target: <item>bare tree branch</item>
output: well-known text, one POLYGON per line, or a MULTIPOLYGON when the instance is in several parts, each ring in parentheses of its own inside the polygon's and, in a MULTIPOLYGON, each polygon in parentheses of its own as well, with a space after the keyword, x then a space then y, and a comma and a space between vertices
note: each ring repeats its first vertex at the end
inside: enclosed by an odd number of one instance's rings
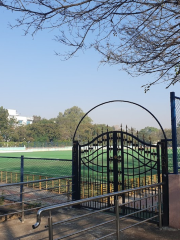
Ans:
POLYGON ((12 27, 24 26, 25 34, 31 33, 32 35, 43 29, 60 29, 60 35, 55 37, 57 41, 69 47, 69 52, 64 55, 65 60, 75 55, 79 49, 94 48, 102 55, 102 63, 106 64, 114 65, 118 64, 130 74, 134 76, 155 73, 160 75, 153 81, 144 85, 145 91, 149 90, 151 86, 161 82, 167 82, 167 87, 180 81, 180 28, 180 0, 152 0, 150 1, 132 0, 55 0, 0 0, 0 7, 19 12, 21 16, 12 27))

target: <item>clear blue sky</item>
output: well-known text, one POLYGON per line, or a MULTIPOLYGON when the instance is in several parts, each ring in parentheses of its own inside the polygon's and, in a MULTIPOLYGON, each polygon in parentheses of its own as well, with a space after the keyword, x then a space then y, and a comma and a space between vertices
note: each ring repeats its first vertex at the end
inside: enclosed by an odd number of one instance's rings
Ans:
MULTIPOLYGON (((29 35, 24 37, 22 29, 12 29, 8 28, 8 22, 13 23, 15 15, 0 8, 0 64, 1 68, 0 75, 1 82, 0 101, 0 106, 11 109, 15 109, 22 115, 27 116, 38 115, 49 119, 57 116, 59 112, 64 112, 64 110, 73 106, 78 106, 85 112, 97 104, 110 100, 119 99, 132 101, 142 105, 150 110, 159 120, 165 129, 170 127, 170 92, 175 91, 177 96, 180 96, 180 85, 178 84, 165 90, 166 84, 162 84, 152 87, 150 91, 145 94, 141 85, 153 80, 154 76, 147 76, 135 78, 128 75, 123 71, 119 71, 120 66, 99 66, 99 61, 101 60, 101 56, 93 50, 89 50, 83 53, 79 52, 76 57, 67 61, 61 61, 60 57, 55 56, 54 51, 63 53, 65 47, 52 40, 57 32, 40 32, 33 38, 29 35)), ((111 125, 115 125, 123 123, 138 129, 148 126, 157 126, 154 120, 146 113, 136 107, 122 103, 110 104, 95 110, 90 116, 95 123, 103 123, 111 125)))

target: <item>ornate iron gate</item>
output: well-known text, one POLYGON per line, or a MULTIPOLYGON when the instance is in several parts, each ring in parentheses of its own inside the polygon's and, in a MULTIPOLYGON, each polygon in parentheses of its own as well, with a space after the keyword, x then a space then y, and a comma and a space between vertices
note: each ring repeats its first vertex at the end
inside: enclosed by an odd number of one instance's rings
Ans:
MULTIPOLYGON (((91 197, 108 193, 152 184, 164 181, 167 181, 167 150, 166 141, 154 145, 150 143, 147 143, 131 133, 120 131, 104 132, 85 144, 81 144, 77 141, 74 141, 73 150, 73 175, 75 175, 73 189, 73 199, 77 200, 79 199, 91 197)), ((86 207, 100 209, 114 204, 114 199, 106 200, 99 202, 94 202, 92 206, 87 205, 86 207)), ((122 202, 125 202, 125 198, 128 200, 134 196, 123 196, 122 202)), ((130 211, 124 208, 124 211, 130 211)), ((163 201, 167 201, 165 197, 163 201)), ((134 204, 133 208, 135 208, 134 204)))

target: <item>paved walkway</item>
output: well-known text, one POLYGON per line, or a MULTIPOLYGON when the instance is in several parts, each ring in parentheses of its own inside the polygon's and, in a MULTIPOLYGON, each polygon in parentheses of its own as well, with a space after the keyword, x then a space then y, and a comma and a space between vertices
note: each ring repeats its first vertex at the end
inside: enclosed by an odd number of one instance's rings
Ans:
MULTIPOLYGON (((36 215, 29 215, 25 217, 25 222, 23 223, 18 219, 9 220, 2 223, 0 223, 0 240, 48 240, 48 231, 45 227, 47 224, 47 216, 43 215, 42 219, 41 224, 37 229, 33 230, 32 226, 36 221, 36 215)), ((132 228, 126 230, 121 233, 120 239, 127 240, 180 240, 180 230, 177 230, 168 228, 164 228, 161 230, 154 224, 148 223, 144 223, 139 225, 132 228)), ((97 217, 92 216, 84 219, 77 222, 73 222, 65 223, 61 225, 54 227, 54 239, 84 228, 92 226, 94 223, 98 224, 105 220, 110 220, 114 219, 114 216, 106 213, 102 213, 95 216, 97 217)), ((105 234, 111 233, 115 231, 115 222, 111 223, 112 224, 105 225, 101 228, 94 229, 81 236, 77 235, 65 239, 88 240, 93 240, 97 239, 105 234)), ((73 216, 80 215, 80 214, 90 212, 87 210, 79 210, 70 208, 72 209, 62 209, 52 215, 54 222, 62 220, 62 221, 73 216)), ((131 219, 120 221, 120 229, 128 226, 131 224, 136 223, 136 221, 131 219)), ((111 240, 116 239, 114 235, 105 239, 111 240)))

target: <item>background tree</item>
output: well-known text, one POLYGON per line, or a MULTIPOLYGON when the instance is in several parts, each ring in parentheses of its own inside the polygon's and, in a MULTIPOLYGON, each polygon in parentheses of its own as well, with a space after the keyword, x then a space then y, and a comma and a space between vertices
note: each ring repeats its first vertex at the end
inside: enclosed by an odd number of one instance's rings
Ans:
POLYGON ((161 130, 154 127, 148 127, 150 126, 146 127, 142 129, 139 131, 138 136, 142 139, 143 139, 147 142, 151 141, 151 143, 156 143, 160 141, 162 137, 161 130))
POLYGON ((39 116, 33 115, 33 123, 37 123, 37 122, 41 121, 41 117, 39 116))
POLYGON ((8 123, 8 115, 9 117, 8 111, 1 106, 0 109, 0 131, 1 139, 7 140, 9 134, 8 133, 9 124, 8 123))
POLYGON ((6 141, 6 142, 10 141, 14 132, 14 128, 16 127, 17 123, 17 122, 14 118, 10 118, 9 120, 8 115, 9 117, 8 110, 6 109, 4 109, 1 105, 0 110, 0 139, 6 141))
POLYGON ((66 58, 73 56, 79 49, 91 47, 96 49, 103 57, 102 62, 112 64, 121 64, 122 68, 132 75, 158 73, 156 80, 144 85, 146 92, 154 84, 165 81, 168 87, 172 84, 179 82, 180 70, 180 37, 179 33, 180 15, 180 0, 160 1, 155 0, 147 1, 128 1, 122 0, 116 1, 110 0, 106 1, 90 0, 72 0, 68 1, 60 0, 4 0, 0 0, 0 6, 9 10, 19 12, 20 16, 12 27, 24 26, 25 34, 30 33, 34 34, 44 29, 54 29, 58 28, 60 32, 59 36, 56 36, 56 40, 72 48, 72 51, 66 54, 66 58), (91 36, 91 42, 89 42, 89 36, 91 36))
MULTIPOLYGON (((78 124, 81 119, 85 114, 79 107, 75 106, 74 107, 67 109, 64 111, 64 115, 63 113, 59 113, 58 117, 55 120, 61 130, 65 135, 66 133, 65 139, 68 139, 72 141, 75 130, 78 124)), ((92 124, 92 120, 90 117, 86 116, 83 120, 78 130, 76 137, 78 137, 78 139, 87 139, 91 133, 92 124)))

